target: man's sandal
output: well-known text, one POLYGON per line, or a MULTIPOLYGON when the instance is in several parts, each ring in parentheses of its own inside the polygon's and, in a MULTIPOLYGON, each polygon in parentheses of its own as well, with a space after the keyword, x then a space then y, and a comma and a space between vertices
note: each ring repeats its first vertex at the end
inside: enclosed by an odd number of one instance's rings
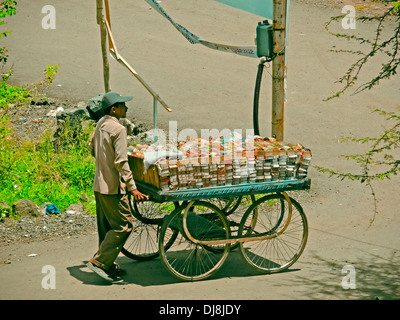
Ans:
POLYGON ((105 270, 101 268, 96 266, 90 262, 89 261, 86 265, 89 269, 93 271, 98 275, 104 279, 111 282, 114 281, 114 280, 111 275, 108 274, 105 270))
POLYGON ((121 269, 119 265, 115 262, 114 262, 109 269, 109 272, 112 277, 116 277, 119 276, 127 274, 125 273, 127 272, 123 269, 121 269))

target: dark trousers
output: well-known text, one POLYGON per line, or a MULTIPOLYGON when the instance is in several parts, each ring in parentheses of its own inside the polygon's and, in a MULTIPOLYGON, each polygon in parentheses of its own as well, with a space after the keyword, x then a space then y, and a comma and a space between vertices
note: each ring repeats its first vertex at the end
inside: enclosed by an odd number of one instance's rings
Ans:
POLYGON ((113 264, 120 252, 127 238, 132 230, 132 217, 129 204, 128 196, 120 194, 114 195, 101 194, 97 192, 94 192, 96 201, 96 208, 99 243, 99 249, 90 261, 93 264, 104 269, 108 270, 113 264))

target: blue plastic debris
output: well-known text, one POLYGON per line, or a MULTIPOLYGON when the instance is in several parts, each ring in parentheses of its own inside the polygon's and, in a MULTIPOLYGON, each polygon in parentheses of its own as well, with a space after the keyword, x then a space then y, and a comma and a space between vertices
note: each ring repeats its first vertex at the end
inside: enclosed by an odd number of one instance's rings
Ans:
POLYGON ((46 204, 46 214, 52 214, 57 215, 55 214, 60 214, 60 209, 54 204, 46 204))

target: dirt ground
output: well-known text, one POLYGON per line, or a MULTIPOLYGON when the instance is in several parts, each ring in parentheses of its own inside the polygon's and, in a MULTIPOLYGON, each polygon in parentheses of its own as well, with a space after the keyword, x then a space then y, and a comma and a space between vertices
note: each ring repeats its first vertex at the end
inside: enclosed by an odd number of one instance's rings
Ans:
MULTIPOLYGON (((288 272, 270 275, 259 275, 250 270, 234 251, 218 274, 206 281, 187 283, 178 282, 164 270, 159 259, 148 262, 134 262, 123 256, 117 259, 127 273, 120 284, 106 285, 83 265, 96 252, 97 240, 96 233, 43 242, 23 243, 0 247, 0 261, 8 261, 0 266, 0 299, 157 299, 198 300, 331 299, 400 299, 400 276, 398 270, 400 259, 400 203, 399 198, 400 182, 398 177, 374 184, 378 201, 378 213, 372 226, 369 221, 374 217, 374 202, 369 189, 358 182, 342 181, 320 173, 313 166, 309 172, 312 182, 311 191, 294 194, 305 210, 309 224, 309 239, 304 253, 288 272), (42 288, 42 268, 47 265, 54 266, 56 273, 56 289, 42 288), (343 267, 354 266, 356 289, 344 289, 341 282, 346 275, 343 267)), ((339 156, 361 152, 366 146, 338 142, 342 136, 375 136, 390 125, 383 118, 370 112, 376 108, 400 112, 400 77, 381 82, 375 89, 354 96, 351 91, 338 99, 322 101, 342 88, 336 82, 354 61, 354 55, 330 51, 342 49, 362 50, 366 47, 332 36, 323 27, 330 17, 340 15, 345 4, 365 4, 369 10, 381 10, 378 3, 366 1, 315 1, 291 0, 288 57, 287 102, 285 108, 285 140, 305 145, 313 151, 312 165, 353 172, 359 170, 355 164, 339 156)), ((258 60, 224 53, 188 43, 169 23, 142 1, 111 1, 112 26, 117 46, 121 54, 173 109, 171 114, 159 107, 159 126, 168 131, 170 121, 177 121, 178 130, 192 128, 198 132, 202 129, 252 129, 252 104, 258 60)), ((36 82, 47 64, 60 64, 55 82, 47 94, 60 100, 85 101, 103 91, 99 29, 96 23, 95 1, 52 1, 57 13, 56 30, 44 30, 41 23, 43 16, 41 9, 50 2, 42 0, 18 0, 19 13, 6 24, 13 33, 3 42, 10 52, 9 65, 13 64, 14 74, 12 83, 26 85, 36 82)), ((228 7, 211 0, 164 0, 160 3, 176 21, 195 34, 209 41, 237 45, 253 45, 257 23, 263 18, 228 7)), ((111 88, 115 91, 136 96, 129 104, 128 117, 151 123, 153 108, 151 96, 121 65, 110 59, 111 88)), ((260 106, 262 135, 270 136, 271 92, 271 67, 263 78, 260 106)), ((339 22, 332 26, 332 30, 359 36, 373 35, 376 24, 357 22, 356 29, 342 30, 339 22)), ((379 69, 383 60, 378 55, 359 77, 360 83, 371 78, 379 69)), ((394 30, 388 26, 383 30, 383 36, 394 30)))

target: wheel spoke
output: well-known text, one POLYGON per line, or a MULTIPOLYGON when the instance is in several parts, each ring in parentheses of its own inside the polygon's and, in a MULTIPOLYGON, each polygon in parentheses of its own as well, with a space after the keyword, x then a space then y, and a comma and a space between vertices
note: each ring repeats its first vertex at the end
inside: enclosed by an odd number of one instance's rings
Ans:
MULTIPOLYGON (((143 202, 135 202, 132 209, 134 210, 133 214, 135 217, 133 224, 133 229, 130 235, 127 239, 121 251, 125 255, 132 259, 139 260, 150 260, 159 256, 158 249, 158 242, 160 226, 162 223, 163 216, 170 214, 175 207, 173 203, 158 203, 150 201, 143 202)), ((166 233, 166 237, 168 237, 170 244, 175 240, 177 233, 169 229, 166 233)), ((167 242, 166 247, 170 246, 167 242)))
MULTIPOLYGON (((183 230, 183 207, 181 210, 177 210, 168 217, 162 227, 160 233, 160 240, 159 245, 162 262, 173 275, 181 279, 191 281, 204 279, 210 276, 219 269, 229 253, 230 245, 228 244, 215 246, 209 245, 200 245, 192 242, 183 230), (164 233, 171 226, 177 226, 180 231, 176 240, 168 250, 165 250, 165 244, 164 233)), ((187 229, 191 235, 198 240, 209 240, 217 238, 215 237, 226 239, 230 237, 230 233, 229 224, 221 210, 209 202, 195 201, 192 206, 184 209, 188 210, 186 222, 187 229)))
POLYGON ((244 242, 240 244, 240 251, 246 262, 259 271, 267 273, 279 272, 288 268, 299 258, 306 244, 308 233, 308 227, 306 218, 300 205, 294 199, 286 198, 280 194, 269 195, 257 200, 247 211, 243 217, 239 229, 239 236, 254 235, 269 235, 274 236, 267 240, 248 242, 244 242), (249 220, 252 214, 252 210, 257 210, 257 218, 251 228, 249 228, 249 220), (289 211, 290 205, 292 206, 289 211))

